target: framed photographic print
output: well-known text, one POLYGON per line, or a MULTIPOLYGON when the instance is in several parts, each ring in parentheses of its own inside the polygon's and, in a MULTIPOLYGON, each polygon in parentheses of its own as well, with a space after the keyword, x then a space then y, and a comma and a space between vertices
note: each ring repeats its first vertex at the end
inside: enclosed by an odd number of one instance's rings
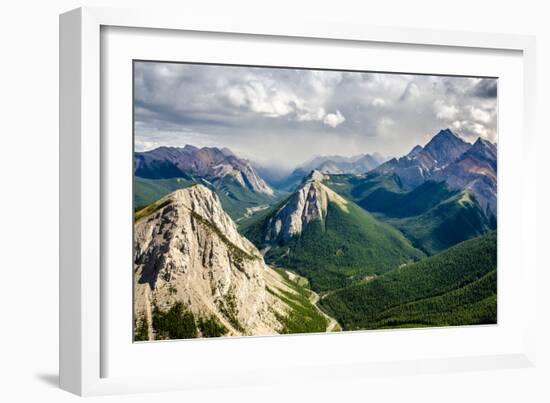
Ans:
POLYGON ((134 339, 139 341, 204 337, 287 334, 391 328, 497 324, 497 78, 417 75, 390 73, 182 63, 134 60, 134 339))
POLYGON ((229 23, 175 18, 171 14, 81 8, 61 16, 61 150, 60 380, 63 388, 79 394, 101 394, 285 381, 299 374, 315 381, 330 376, 411 373, 530 366, 534 359, 532 323, 536 265, 527 234, 535 234, 534 196, 522 191, 532 179, 514 168, 515 161, 528 159, 531 152, 534 39, 521 36, 389 29, 312 23, 289 27, 250 23, 235 28, 229 23))

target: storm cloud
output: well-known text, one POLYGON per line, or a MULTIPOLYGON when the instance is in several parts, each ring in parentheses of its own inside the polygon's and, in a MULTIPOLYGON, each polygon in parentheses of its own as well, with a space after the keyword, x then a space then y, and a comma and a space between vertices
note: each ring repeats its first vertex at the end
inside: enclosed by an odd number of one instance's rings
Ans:
POLYGON ((136 62, 134 68, 134 122, 136 151, 148 150, 162 145, 179 146, 186 145, 228 147, 238 154, 266 165, 292 166, 301 163, 315 155, 338 154, 347 156, 376 151, 389 156, 401 156, 417 144, 423 145, 439 130, 448 127, 470 142, 481 136, 493 142, 497 141, 497 79, 359 72, 353 72, 152 62, 136 62))

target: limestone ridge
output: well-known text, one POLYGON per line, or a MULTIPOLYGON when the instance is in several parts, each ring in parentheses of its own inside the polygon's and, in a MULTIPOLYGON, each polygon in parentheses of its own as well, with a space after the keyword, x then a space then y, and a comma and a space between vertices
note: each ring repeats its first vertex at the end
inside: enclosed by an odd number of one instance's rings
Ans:
POLYGON ((322 183, 326 176, 320 172, 314 169, 310 174, 296 191, 292 195, 275 213, 270 219, 268 223, 265 241, 270 242, 285 242, 294 236, 301 234, 304 227, 310 222, 316 220, 324 220, 326 216, 329 202, 337 204, 342 210, 347 211, 347 201, 322 183))
POLYGON ((280 289, 284 287, 279 276, 265 264, 261 255, 254 245, 239 234, 233 221, 222 209, 218 196, 203 185, 195 185, 189 188, 175 191, 148 207, 148 214, 139 218, 135 224, 134 248, 135 316, 138 320, 147 322, 150 341, 155 338, 151 322, 154 306, 165 311, 177 302, 181 302, 197 316, 214 318, 229 330, 228 335, 261 335, 278 333, 282 326, 279 319, 287 313, 288 307, 269 292, 267 288, 280 289))

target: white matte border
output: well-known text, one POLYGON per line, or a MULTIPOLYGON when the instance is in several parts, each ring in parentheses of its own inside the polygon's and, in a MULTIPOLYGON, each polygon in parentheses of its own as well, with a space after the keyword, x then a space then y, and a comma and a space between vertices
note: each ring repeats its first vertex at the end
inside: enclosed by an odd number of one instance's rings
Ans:
POLYGON ((523 177, 519 170, 507 169, 505 164, 499 171, 499 210, 498 325, 436 329, 417 329, 356 332, 316 335, 208 339, 132 344, 132 194, 132 63, 133 59, 304 67, 487 76, 499 77, 499 161, 511 160, 522 147, 522 138, 516 135, 522 127, 522 113, 514 110, 523 95, 522 66, 521 53, 510 51, 482 51, 458 48, 317 40, 273 38, 245 35, 200 34, 177 31, 160 31, 107 27, 102 30, 104 96, 102 100, 104 125, 102 135, 105 162, 103 234, 105 259, 103 268, 105 341, 104 376, 140 375, 147 376, 177 372, 187 377, 194 373, 209 374, 213 369, 235 373, 271 367, 280 371, 286 368, 349 364, 353 362, 388 362, 400 360, 427 359, 515 353, 522 351, 523 301, 512 298, 522 276, 514 267, 522 267, 514 247, 518 242, 513 234, 521 234, 521 215, 510 213, 521 209, 521 197, 517 197, 516 189, 521 188, 523 177))
MULTIPOLYGON (((83 85, 75 91, 61 91, 61 97, 76 102, 83 100, 79 116, 70 116, 61 111, 63 120, 75 122, 80 128, 81 148, 62 143, 61 152, 78 152, 80 159, 74 168, 81 168, 80 193, 91 198, 81 201, 81 220, 74 233, 80 240, 82 251, 68 251, 61 242, 61 257, 71 256, 78 252, 80 278, 74 281, 61 273, 61 277, 76 287, 67 291, 64 299, 74 301, 79 312, 81 325, 76 333, 71 328, 70 317, 61 315, 60 331, 77 339, 82 354, 71 360, 61 360, 61 383, 65 388, 81 394, 89 394, 152 390, 221 385, 245 385, 245 377, 253 367, 241 372, 230 366, 231 374, 218 367, 219 371, 208 371, 208 380, 201 380, 200 371, 187 377, 181 366, 169 376, 140 378, 132 377, 123 370, 120 377, 99 378, 99 337, 94 335, 98 332, 100 315, 98 301, 99 244, 97 236, 99 210, 93 199, 98 196, 99 169, 94 161, 99 160, 99 79, 99 25, 130 26, 221 31, 362 40, 366 39, 386 42, 435 44, 439 46, 458 46, 482 48, 473 51, 483 55, 489 47, 526 51, 518 60, 520 66, 524 63, 530 74, 523 73, 528 97, 519 97, 510 113, 523 109, 529 117, 514 135, 520 140, 509 139, 517 160, 519 153, 523 159, 533 152, 532 134, 529 129, 533 127, 532 101, 534 97, 534 41, 530 38, 519 36, 405 29, 392 29, 344 25, 303 23, 291 26, 264 22, 236 23, 229 21, 198 20, 181 14, 97 9, 76 10, 63 16, 62 21, 78 20, 82 37, 79 48, 82 66, 67 66, 79 70, 83 85), (68 376, 71 371, 78 371, 77 382, 68 376)), ((525 353, 533 353, 532 343, 524 344, 524 336, 531 340, 533 336, 533 322, 527 322, 517 330, 523 337, 513 337, 518 344, 497 356, 486 356, 493 351, 484 351, 471 357, 426 359, 407 361, 401 355, 395 361, 384 364, 368 364, 356 354, 338 365, 329 360, 318 366, 312 361, 310 379, 322 379, 320 368, 339 372, 344 377, 354 374, 363 375, 371 373, 372 365, 386 373, 408 373, 415 368, 431 371, 450 369, 464 370, 524 365, 528 364, 525 353)), ((534 273, 536 266, 533 239, 529 240, 524 235, 535 233, 534 195, 521 193, 511 203, 521 231, 515 238, 523 247, 512 245, 516 250, 514 260, 528 283, 520 281, 516 286, 517 299, 523 298, 528 307, 534 307, 534 273)), ((273 340, 275 344, 285 340, 303 340, 306 348, 308 339, 324 338, 326 343, 332 339, 361 337, 364 333, 331 335, 233 339, 205 341, 190 341, 187 345, 219 345, 235 342, 253 346, 259 341, 273 340)), ((283 363, 283 372, 276 368, 263 366, 266 382, 274 382, 281 379, 290 382, 298 367, 283 363)), ((504 141, 501 121, 499 174, 503 174, 505 164, 512 173, 513 164, 506 161, 502 148, 504 141)), ((414 331, 367 332, 372 335, 381 334, 386 338, 391 334, 410 334, 406 339, 413 343, 416 334, 425 333, 414 331)), ((182 345, 186 342, 154 343, 159 346, 182 345)), ((64 192, 62 187, 60 198, 68 198, 75 189, 64 192)), ((61 35, 66 37, 77 34, 72 27, 61 35)), ((502 206, 503 181, 499 179, 501 210, 502 206)), ((499 311, 502 306, 502 295, 499 288, 499 311)), ((450 329, 436 329, 429 333, 445 332, 450 329)), ((256 372, 249 379, 263 379, 256 372)), ((485 327, 489 332, 502 327, 485 327)), ((102 165, 103 172, 108 172, 108 166, 102 165)), ((101 183, 103 189, 108 189, 108 184, 101 183)), ((188 362, 191 357, 184 357, 183 362, 188 362)), ((464 72, 460 74, 482 74, 464 72)), ((499 227, 502 236, 502 223, 499 227)))

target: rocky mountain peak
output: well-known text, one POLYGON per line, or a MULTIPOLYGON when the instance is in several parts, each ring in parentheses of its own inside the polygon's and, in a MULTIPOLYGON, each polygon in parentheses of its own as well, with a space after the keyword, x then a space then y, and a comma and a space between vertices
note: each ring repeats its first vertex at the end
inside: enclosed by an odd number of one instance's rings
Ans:
POLYGON ((497 149, 496 145, 487 140, 480 137, 476 141, 464 154, 460 157, 459 162, 468 159, 474 159, 476 163, 482 165, 489 164, 495 172, 496 176, 497 162, 497 149))
POLYGON ((438 132, 426 145, 423 150, 429 154, 433 159, 436 166, 443 166, 453 162, 468 149, 472 145, 463 140, 447 128, 438 132))
POLYGON ((317 171, 312 171, 308 180, 304 182, 300 188, 293 193, 283 206, 278 209, 268 222, 268 229, 265 240, 269 242, 285 242, 294 236, 299 235, 310 222, 317 220, 323 221, 326 216, 329 203, 334 203, 343 210, 347 212, 347 201, 322 183, 321 182, 325 175, 317 171))
POLYGON ((423 147, 419 145, 416 145, 406 156, 410 158, 412 158, 417 155, 417 154, 423 150, 423 147))
POLYGON ((378 152, 374 152, 372 155, 372 156, 377 163, 377 165, 379 165, 383 163, 389 159, 391 159, 386 157, 385 157, 381 154, 378 152))
POLYGON ((316 169, 315 169, 311 171, 311 172, 305 179, 305 181, 324 181, 322 180, 328 179, 328 175, 323 174, 322 172, 316 169))
POLYGON ((488 140, 479 137, 476 141, 471 148, 471 150, 483 150, 496 155, 497 149, 496 145, 488 140))
POLYGON ((456 189, 467 190, 473 194, 478 202, 488 213, 496 216, 497 202, 496 198, 497 186, 497 146, 486 139, 478 138, 475 143, 471 146, 455 161, 444 168, 433 173, 431 179, 438 180, 443 180, 452 188, 456 189))
POLYGON ((226 156, 232 156, 236 157, 236 156, 229 148, 225 147, 224 146, 221 150, 222 153, 226 156))
POLYGON ((260 253, 252 243, 239 234, 234 223, 224 211, 216 194, 204 186, 196 185, 191 187, 175 191, 147 208, 147 214, 136 220, 134 236, 135 315, 137 320, 147 323, 149 340, 155 339, 152 328, 153 307, 165 311, 179 302, 200 318, 211 318, 224 326, 232 335, 255 334, 273 334, 279 332, 282 325, 278 318, 286 315, 288 307, 268 292, 266 287, 277 288, 282 287, 276 273, 266 266, 260 253))
POLYGON ((366 167, 371 167, 373 168, 381 164, 383 160, 383 156, 382 158, 381 156, 379 161, 374 155, 366 154, 364 156, 360 158, 356 161, 357 163, 362 164, 366 167))
POLYGON ((193 152, 198 150, 199 148, 189 144, 186 144, 183 148, 183 150, 193 152))

